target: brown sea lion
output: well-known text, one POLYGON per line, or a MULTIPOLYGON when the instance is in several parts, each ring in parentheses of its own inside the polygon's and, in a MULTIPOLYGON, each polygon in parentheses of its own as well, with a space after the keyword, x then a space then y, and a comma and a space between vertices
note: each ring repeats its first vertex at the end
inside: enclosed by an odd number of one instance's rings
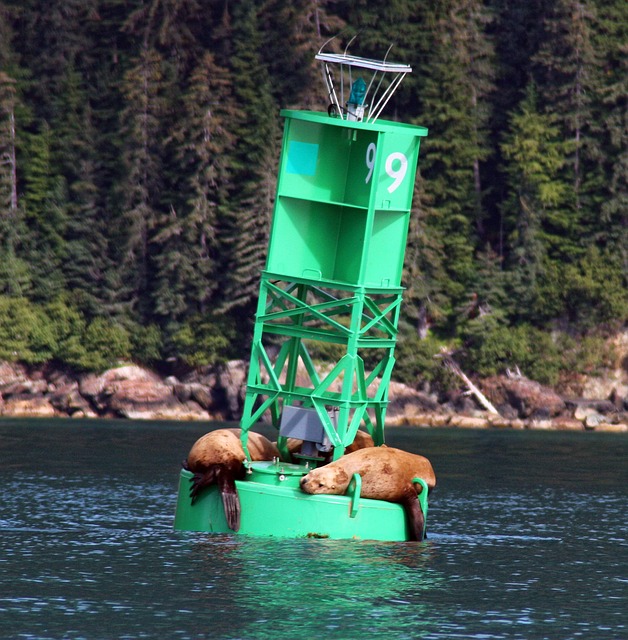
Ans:
MULTIPOLYGON (((194 474, 191 480, 190 496, 193 504, 199 493, 204 487, 216 484, 220 491, 228 525, 233 531, 238 531, 240 524, 240 505, 236 489, 235 480, 244 478, 245 472, 244 461, 246 457, 240 438, 241 429, 220 429, 207 433, 196 441, 190 451, 187 458, 183 463, 183 467, 194 474)), ((275 445, 262 435, 249 430, 247 447, 253 461, 270 460, 280 455, 275 445)))
POLYGON ((375 446, 372 436, 368 433, 362 430, 358 430, 354 438, 353 442, 346 447, 344 454, 346 455, 355 451, 362 449, 373 447, 375 446))
MULTIPOLYGON (((358 430, 354 438, 353 442, 346 447, 344 454, 350 453, 365 448, 375 446, 372 436, 368 433, 362 430, 358 430)), ((298 458, 292 458, 293 454, 297 454, 300 453, 303 440, 292 438, 287 438, 287 448, 293 462, 298 462, 298 458)), ((326 463, 331 461, 333 454, 333 446, 332 449, 324 454, 324 458, 326 463)))
POLYGON ((363 449, 347 454, 335 461, 311 471, 301 479, 300 486, 304 492, 312 494, 344 494, 354 474, 359 473, 362 479, 361 492, 362 497, 399 503, 403 505, 410 528, 411 540, 422 540, 425 522, 417 496, 421 489, 421 484, 411 482, 415 478, 421 478, 426 482, 429 492, 436 486, 436 479, 431 463, 427 458, 397 449, 383 446, 363 449))

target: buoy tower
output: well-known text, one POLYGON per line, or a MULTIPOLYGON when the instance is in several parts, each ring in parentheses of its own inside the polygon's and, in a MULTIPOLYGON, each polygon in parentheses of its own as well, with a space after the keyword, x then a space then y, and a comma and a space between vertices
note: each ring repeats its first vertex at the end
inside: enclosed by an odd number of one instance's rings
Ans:
MULTIPOLYGON (((421 138, 427 135, 427 128, 379 119, 380 114, 406 74, 412 71, 408 65, 333 53, 318 52, 329 100, 326 112, 282 110, 285 121, 275 203, 265 268, 262 272, 241 427, 243 448, 247 452, 248 431, 266 415, 277 429, 277 442, 283 460, 248 462, 248 476, 237 484, 242 513, 240 533, 289 537, 303 536, 405 540, 407 535, 401 505, 359 498, 359 478, 354 479, 346 496, 306 495, 299 490, 299 479, 314 466, 341 457, 361 426, 372 435, 376 446, 384 443, 384 427, 402 297, 402 270, 421 138), (315 364, 310 354, 313 350, 333 354, 325 365, 315 364), (288 438, 304 441, 299 452, 290 456, 288 438)), ((175 528, 208 531, 228 531, 217 491, 210 491, 192 506, 188 494, 189 472, 182 471, 175 528)), ((427 509, 427 489, 419 497, 425 516, 427 509)))

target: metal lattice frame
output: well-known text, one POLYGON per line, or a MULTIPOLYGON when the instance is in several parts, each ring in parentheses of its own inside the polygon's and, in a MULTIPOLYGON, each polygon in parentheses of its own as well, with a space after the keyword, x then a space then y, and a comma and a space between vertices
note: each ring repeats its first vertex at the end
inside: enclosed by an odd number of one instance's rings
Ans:
POLYGON ((261 283, 242 422, 244 433, 269 410, 274 425, 278 427, 283 404, 315 408, 338 457, 353 440, 362 421, 379 445, 383 442, 384 421, 388 400, 388 388, 393 367, 402 289, 382 289, 354 286, 326 286, 306 280, 286 281, 264 272, 261 283), (327 342, 344 346, 344 354, 327 374, 319 374, 307 349, 307 341, 327 342), (371 372, 366 373, 361 352, 366 349, 379 349, 383 355, 371 372), (336 427, 332 423, 328 411, 332 406, 338 409, 336 427), (271 335, 280 347, 269 348, 271 335), (297 381, 299 369, 304 380, 297 381))

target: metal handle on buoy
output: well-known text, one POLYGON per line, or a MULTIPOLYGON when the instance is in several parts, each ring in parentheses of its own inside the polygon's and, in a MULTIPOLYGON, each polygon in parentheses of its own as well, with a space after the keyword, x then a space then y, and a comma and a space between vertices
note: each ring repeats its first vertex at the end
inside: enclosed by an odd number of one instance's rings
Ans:
POLYGON ((350 494, 351 498, 351 503, 349 515, 352 518, 356 517, 359 509, 360 504, 361 484, 361 477, 359 473, 354 473, 347 490, 350 494))
MULTIPOLYGON (((429 490, 426 481, 421 478, 416 477, 412 479, 412 484, 418 484, 421 486, 421 490, 417 494, 417 498, 419 502, 424 518, 424 522, 426 521, 428 504, 428 496, 429 490)), ((425 535, 425 525, 424 523, 423 538, 425 535)))

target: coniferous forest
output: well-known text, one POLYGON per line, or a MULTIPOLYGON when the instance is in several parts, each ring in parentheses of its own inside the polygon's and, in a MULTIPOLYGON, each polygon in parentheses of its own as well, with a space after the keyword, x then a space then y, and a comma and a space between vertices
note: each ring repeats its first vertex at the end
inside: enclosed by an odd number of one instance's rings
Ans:
POLYGON ((487 376, 515 366, 541 382, 556 383, 562 375, 593 370, 610 358, 604 340, 628 323, 628 64, 628 4, 623 0, 352 0, 0 0, 0 360, 56 364, 80 370, 99 370, 122 358, 150 364, 176 359, 194 367, 230 358, 248 358, 260 270, 264 265, 282 131, 281 108, 327 109, 327 99, 315 53, 334 34, 326 49, 340 51, 357 34, 349 52, 366 57, 394 59, 414 67, 383 114, 385 118, 425 126, 430 134, 422 143, 405 267, 402 330, 398 343, 396 376, 402 380, 433 379, 440 374, 432 356, 443 346, 454 350, 467 371, 487 376))

